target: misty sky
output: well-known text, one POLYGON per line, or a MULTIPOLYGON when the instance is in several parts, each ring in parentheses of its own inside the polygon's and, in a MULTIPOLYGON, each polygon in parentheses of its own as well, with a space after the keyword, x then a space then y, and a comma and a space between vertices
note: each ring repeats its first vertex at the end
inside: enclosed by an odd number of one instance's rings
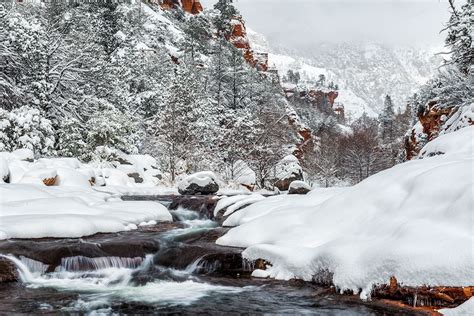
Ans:
MULTIPOLYGON (((246 20, 249 27, 260 33, 264 34, 272 45, 282 44, 287 47, 304 49, 316 43, 324 41, 335 42, 358 42, 373 41, 386 44, 403 45, 442 45, 445 34, 438 34, 449 17, 447 0, 234 0, 235 4, 241 12, 246 20)), ((217 0, 200 0, 205 7, 210 7, 217 0)))

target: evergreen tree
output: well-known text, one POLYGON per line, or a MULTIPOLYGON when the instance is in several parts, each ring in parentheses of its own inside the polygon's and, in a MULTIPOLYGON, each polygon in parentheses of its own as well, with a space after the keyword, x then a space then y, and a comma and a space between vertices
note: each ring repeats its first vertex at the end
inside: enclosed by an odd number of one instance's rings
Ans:
POLYGON ((233 0, 218 0, 218 2, 214 5, 214 9, 218 10, 219 14, 215 17, 213 22, 219 33, 222 36, 228 35, 231 30, 231 19, 239 15, 238 10, 233 6, 233 0))
POLYGON ((467 1, 458 11, 454 5, 454 0, 451 3, 452 10, 450 19, 446 28, 448 32, 445 42, 447 47, 450 48, 450 59, 447 63, 456 65, 462 73, 467 74, 472 69, 474 61, 473 35, 474 31, 474 18, 473 5, 471 1, 467 1))
POLYGON ((381 136, 382 141, 387 141, 389 142, 393 140, 394 134, 394 126, 395 114, 393 102, 390 95, 386 95, 384 101, 384 106, 382 111, 379 116, 381 136))

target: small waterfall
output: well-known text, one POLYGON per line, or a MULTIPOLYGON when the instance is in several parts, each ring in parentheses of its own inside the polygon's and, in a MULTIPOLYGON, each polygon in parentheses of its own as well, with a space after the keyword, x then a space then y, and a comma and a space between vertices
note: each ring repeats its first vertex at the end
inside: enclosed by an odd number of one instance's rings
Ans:
POLYGON ((31 273, 35 273, 42 274, 46 272, 48 270, 49 266, 49 265, 43 263, 23 256, 20 256, 20 260, 28 269, 31 273))
POLYGON ((61 265, 56 268, 56 271, 81 271, 100 270, 110 268, 122 268, 135 269, 139 267, 144 261, 144 259, 140 257, 131 258, 121 257, 108 257, 90 258, 82 256, 77 256, 73 257, 61 258, 61 265))
POLYGON ((1 255, 0 253, 0 256, 9 260, 15 264, 17 268, 21 281, 25 283, 29 282, 35 279, 35 277, 31 271, 30 271, 28 266, 19 259, 13 256, 9 255, 1 255))
POLYGON ((222 265, 222 263, 218 260, 213 260, 211 261, 205 260, 205 256, 199 258, 189 265, 184 271, 188 274, 198 273, 199 274, 207 274, 212 273, 220 269, 222 265))
POLYGON ((255 269, 255 262, 244 258, 242 258, 242 268, 243 272, 253 272, 255 269))

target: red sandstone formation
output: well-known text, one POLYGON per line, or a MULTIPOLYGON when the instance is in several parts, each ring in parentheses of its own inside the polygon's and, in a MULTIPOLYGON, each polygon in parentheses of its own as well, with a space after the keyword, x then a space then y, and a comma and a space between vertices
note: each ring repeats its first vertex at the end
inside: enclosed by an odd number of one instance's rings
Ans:
MULTIPOLYGON (((440 108, 436 101, 430 101, 427 105, 425 111, 418 114, 418 119, 422 127, 422 132, 426 137, 426 141, 430 141, 438 136, 441 127, 446 120, 453 112, 454 107, 450 107, 440 108)), ((413 128, 410 135, 406 138, 405 143, 406 158, 409 160, 417 156, 419 152, 422 148, 423 144, 420 144, 418 139, 417 130, 413 128)))
POLYGON ((200 2, 200 0, 162 0, 158 3, 160 3, 161 8, 167 10, 176 8, 176 6, 181 6, 185 12, 192 14, 198 14, 203 11, 203 8, 200 2))
POLYGON ((231 22, 232 28, 231 32, 226 36, 227 40, 231 43, 237 48, 242 50, 244 57, 249 64, 261 71, 268 71, 268 53, 254 52, 251 47, 248 39, 245 24, 241 16, 234 18, 231 22))

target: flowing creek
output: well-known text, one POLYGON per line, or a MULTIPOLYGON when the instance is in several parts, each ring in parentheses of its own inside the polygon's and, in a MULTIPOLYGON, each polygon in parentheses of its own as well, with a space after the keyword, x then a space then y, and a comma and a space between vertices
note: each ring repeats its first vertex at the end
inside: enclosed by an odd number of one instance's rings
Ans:
POLYGON ((209 218, 210 211, 205 204, 200 205, 195 211, 175 205, 167 197, 159 201, 172 209, 174 223, 160 224, 148 227, 142 227, 137 231, 112 234, 102 234, 80 239, 13 240, 0 242, 0 253, 15 263, 22 282, 0 283, 0 314, 20 313, 71 314, 130 314, 175 313, 236 314, 240 313, 265 314, 369 315, 406 315, 415 312, 376 302, 366 303, 352 297, 336 295, 331 291, 304 283, 253 279, 249 277, 252 267, 240 257, 240 249, 220 247, 214 244, 215 239, 226 232, 216 220, 209 218))

